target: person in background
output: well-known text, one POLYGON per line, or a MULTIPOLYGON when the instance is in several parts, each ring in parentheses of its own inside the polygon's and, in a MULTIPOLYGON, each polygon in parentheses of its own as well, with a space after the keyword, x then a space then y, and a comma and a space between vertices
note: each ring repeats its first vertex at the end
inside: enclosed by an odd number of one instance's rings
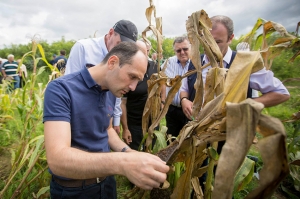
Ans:
MULTIPOLYGON (((97 38, 93 38, 83 39, 76 42, 72 48, 67 62, 65 74, 69 74, 80 70, 85 67, 89 68, 101 62, 105 56, 112 48, 118 44, 123 41, 127 41, 136 42, 137 40, 138 32, 136 27, 131 21, 125 20, 120 20, 113 26, 105 36, 97 38)), ((120 132, 120 117, 122 113, 121 106, 120 108, 121 102, 121 98, 117 98, 116 103, 113 120, 113 124, 114 128, 119 135, 120 132)))
POLYGON ((49 62, 51 65, 54 65, 54 61, 57 56, 58 55, 54 54, 53 53, 52 58, 49 62))
POLYGON ((66 55, 66 51, 64 50, 60 50, 60 56, 56 57, 53 62, 53 66, 54 64, 58 64, 56 66, 58 70, 64 73, 67 62, 67 58, 65 57, 66 55))
MULTIPOLYGON (((188 70, 189 66, 191 62, 189 58, 190 48, 190 43, 187 37, 176 37, 173 43, 173 48, 176 55, 168 59, 168 62, 163 64, 160 68, 163 68, 165 64, 167 64, 167 69, 166 67, 165 73, 168 77, 173 78, 178 75, 183 76, 188 70)), ((177 137, 180 131, 186 123, 186 118, 182 110, 179 95, 180 91, 178 91, 172 101, 170 105, 167 113, 165 119, 166 117, 167 134, 171 134, 172 136, 177 137)), ((162 103, 164 103, 170 89, 170 87, 166 87, 164 86, 162 90, 162 103)))
POLYGON ((152 57, 151 55, 153 61, 156 63, 157 61, 157 53, 152 53, 152 57))
MULTIPOLYGON (((142 122, 143 113, 146 102, 148 98, 148 87, 147 82, 150 78, 153 73, 157 73, 157 67, 154 61, 152 61, 148 58, 147 70, 144 76, 143 80, 138 83, 136 88, 134 91, 130 91, 124 95, 123 94, 121 106, 122 110, 121 121, 123 131, 122 136, 124 142, 128 144, 132 149, 137 150, 142 150, 139 147, 142 140, 143 139, 142 122)), ((149 54, 149 50, 152 48, 148 42, 140 41, 140 40, 136 42, 140 47, 145 49, 144 52, 148 57, 149 54)))
MULTIPOLYGON (((27 73, 27 68, 23 63, 20 67, 21 72, 20 79, 20 88, 21 88, 25 85, 28 74, 27 73)), ((21 59, 19 59, 17 60, 18 64, 20 63, 21 59)))
POLYGON ((143 79, 147 69, 148 60, 143 51, 133 42, 121 42, 109 51, 101 62, 90 68, 83 67, 83 69, 68 75, 63 76, 50 82, 45 91, 44 110, 44 114, 43 118, 46 155, 52 178, 50 185, 51 198, 66 198, 79 199, 88 198, 117 199, 116 184, 113 175, 122 175, 127 177, 132 183, 141 188, 147 190, 154 188, 158 188, 166 179, 169 168, 166 163, 156 156, 149 153, 140 152, 130 149, 119 137, 112 127, 112 122, 113 108, 116 101, 116 97, 120 97, 130 91, 134 91, 139 81, 143 79))
POLYGON ((3 79, 7 79, 8 77, 12 79, 13 81, 14 88, 12 89, 15 89, 20 87, 20 80, 21 70, 18 71, 18 63, 14 60, 14 56, 13 54, 9 54, 7 58, 9 60, 4 63, 3 63, 2 67, 2 71, 3 79))

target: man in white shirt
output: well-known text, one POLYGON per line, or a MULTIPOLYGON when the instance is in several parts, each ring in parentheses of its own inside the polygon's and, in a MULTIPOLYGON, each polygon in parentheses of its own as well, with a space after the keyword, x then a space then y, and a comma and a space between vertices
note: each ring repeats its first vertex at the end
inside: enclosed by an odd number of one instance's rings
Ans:
MULTIPOLYGON (((136 26, 131 22, 127 20, 120 20, 113 26, 105 36, 98 38, 93 38, 83 39, 76 42, 72 48, 70 53, 66 67, 65 75, 78 71, 86 67, 88 68, 94 66, 102 61, 105 56, 112 48, 118 44, 123 41, 129 41, 136 42, 138 34, 136 26)), ((120 105, 121 105, 121 98, 116 98, 116 104, 114 110, 113 124, 114 128, 119 135, 120 132, 120 119, 122 112, 120 105)))
MULTIPOLYGON (((176 37, 173 43, 173 48, 176 55, 168 59, 168 62, 163 64, 160 68, 163 68, 166 63, 168 68, 166 68, 165 73, 168 77, 173 78, 178 75, 182 76, 187 72, 189 67, 190 61, 189 57, 190 49, 190 43, 187 37, 176 37)), ((186 123, 186 119, 181 107, 179 95, 179 90, 175 95, 166 115, 166 125, 168 128, 167 134, 172 134, 172 136, 177 137, 180 131, 186 123)), ((165 99, 168 94, 170 87, 163 87, 162 92, 162 103, 164 104, 165 99)))
MULTIPOLYGON (((266 107, 274 106, 288 100, 290 96, 288 91, 282 83, 281 81, 274 77, 273 72, 264 68, 263 69, 254 73, 250 75, 250 80, 249 84, 251 89, 259 90, 262 94, 262 96, 253 99, 264 104, 265 108, 266 107)), ((223 55, 223 61, 224 67, 228 67, 234 53, 229 46, 231 42, 234 37, 233 30, 233 22, 229 17, 223 16, 217 16, 211 17, 212 24, 213 24, 212 28, 211 33, 219 47, 223 55)), ((188 78, 184 78, 180 90, 180 95, 181 103, 183 111, 187 118, 191 119, 192 111, 192 100, 189 95, 191 92, 188 85, 188 78)), ((212 67, 210 66, 202 70, 203 83, 205 84, 207 72, 212 67)), ((203 65, 209 62, 206 55, 204 55, 202 62, 203 65)))

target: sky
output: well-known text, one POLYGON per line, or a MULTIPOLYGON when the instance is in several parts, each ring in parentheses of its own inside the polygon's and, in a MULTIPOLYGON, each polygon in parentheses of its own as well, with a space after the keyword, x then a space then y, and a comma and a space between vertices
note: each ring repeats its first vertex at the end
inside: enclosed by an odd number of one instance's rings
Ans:
MULTIPOLYGON (((26 44, 30 42, 31 38, 35 35, 49 43, 54 41, 58 41, 63 37, 67 40, 77 40, 95 36, 99 37, 105 35, 109 30, 118 20, 125 19, 132 21, 137 27, 140 34, 148 25, 145 14, 146 7, 149 7, 149 0, 110 0, 106 1, 96 0, 35 0, 0 0, 0 49, 13 44, 26 44)), ((229 17, 233 20, 235 28, 234 32, 236 37, 246 34, 252 29, 258 18, 276 22, 281 24, 289 31, 295 31, 298 22, 300 22, 300 0, 152 0, 156 8, 156 17, 162 17, 163 36, 172 37, 180 36, 186 33, 185 22, 192 13, 204 9, 210 18, 215 15, 225 15, 229 17)), ((148 31, 147 36, 153 34, 148 31)))

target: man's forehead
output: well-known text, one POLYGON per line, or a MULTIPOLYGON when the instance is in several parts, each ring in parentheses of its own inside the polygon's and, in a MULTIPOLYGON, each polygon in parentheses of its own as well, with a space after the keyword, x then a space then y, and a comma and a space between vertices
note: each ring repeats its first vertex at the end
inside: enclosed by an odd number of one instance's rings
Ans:
POLYGON ((182 41, 184 42, 179 43, 175 43, 174 46, 175 47, 179 46, 183 46, 187 47, 191 44, 186 40, 182 41))

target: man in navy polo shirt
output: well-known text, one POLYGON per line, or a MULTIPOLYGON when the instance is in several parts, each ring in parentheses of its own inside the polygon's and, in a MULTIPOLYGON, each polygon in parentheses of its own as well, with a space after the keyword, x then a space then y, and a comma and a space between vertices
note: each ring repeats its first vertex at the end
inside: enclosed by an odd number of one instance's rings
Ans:
POLYGON ((131 149, 121 140, 115 131, 112 126, 112 118, 116 97, 120 97, 130 91, 134 91, 138 82, 142 80, 146 71, 148 61, 146 56, 136 44, 132 42, 122 42, 116 46, 107 54, 102 62, 91 68, 87 69, 85 68, 77 72, 62 77, 50 82, 45 92, 44 111, 44 124, 45 144, 48 164, 52 175, 52 180, 50 186, 51 198, 91 198, 112 199, 116 198, 116 190, 114 178, 111 176, 116 174, 125 176, 133 183, 143 189, 151 189, 154 187, 159 187, 160 183, 164 182, 169 168, 164 162, 157 157, 148 153, 138 152, 131 149))

